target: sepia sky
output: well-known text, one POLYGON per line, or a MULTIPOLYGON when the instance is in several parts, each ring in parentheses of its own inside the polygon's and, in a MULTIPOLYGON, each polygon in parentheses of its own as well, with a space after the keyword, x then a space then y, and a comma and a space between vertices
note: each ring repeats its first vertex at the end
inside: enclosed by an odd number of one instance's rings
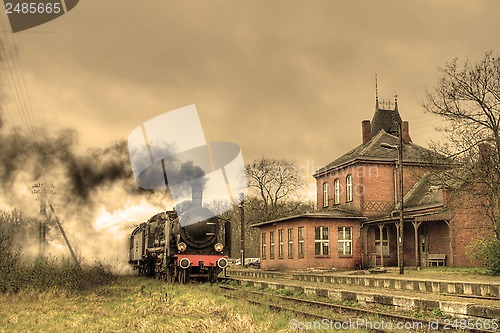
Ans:
MULTIPOLYGON (((320 0, 196 0, 184 1, 82 0, 74 9, 61 17, 45 24, 13 35, 20 67, 36 124, 51 132, 66 128, 77 128, 80 148, 108 146, 111 141, 126 139, 136 126, 162 113, 191 104, 197 105, 207 141, 228 141, 240 144, 246 163, 262 156, 296 159, 304 174, 309 176, 317 169, 361 143, 361 120, 372 118, 375 102, 375 73, 378 74, 379 98, 389 100, 397 93, 402 118, 410 121, 410 131, 413 141, 424 146, 431 137, 437 138, 433 127, 438 120, 423 112, 421 105, 426 89, 435 85, 439 77, 438 68, 455 57, 477 61, 489 50, 499 52, 500 2, 496 0, 346 1, 320 0)), ((22 124, 22 118, 17 119, 16 92, 9 86, 3 90, 5 111, 10 112, 12 124, 22 124)), ((3 30, 1 38, 13 38, 3 30)))

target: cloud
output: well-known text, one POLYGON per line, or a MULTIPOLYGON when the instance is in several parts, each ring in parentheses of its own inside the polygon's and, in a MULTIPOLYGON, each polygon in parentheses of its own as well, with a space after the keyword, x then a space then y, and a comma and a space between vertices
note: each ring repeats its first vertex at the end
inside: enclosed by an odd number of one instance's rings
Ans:
POLYGON ((372 118, 374 102, 374 74, 378 73, 381 98, 390 99, 397 92, 403 119, 423 117, 420 101, 424 96, 424 87, 433 85, 438 76, 437 68, 454 57, 479 57, 494 46, 493 41, 500 24, 495 15, 500 9, 499 1, 442 1, 438 4, 430 0, 416 2, 366 1, 337 2, 322 0, 312 2, 279 0, 262 3, 251 0, 235 1, 155 1, 139 7, 135 1, 106 0, 89 0, 81 3, 68 14, 39 28, 16 35, 20 56, 37 119, 49 128, 77 127, 81 135, 80 147, 102 146, 111 141, 124 139, 140 121, 186 105, 195 104, 203 111, 200 115, 208 140, 232 141, 239 144, 248 161, 263 155, 313 160, 326 164, 360 142, 360 120, 372 118))

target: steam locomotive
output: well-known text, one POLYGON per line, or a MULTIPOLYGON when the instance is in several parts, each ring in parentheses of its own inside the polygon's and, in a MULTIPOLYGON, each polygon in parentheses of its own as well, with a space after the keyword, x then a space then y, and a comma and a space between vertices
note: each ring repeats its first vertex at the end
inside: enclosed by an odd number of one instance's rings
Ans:
POLYGON ((153 216, 147 221, 141 224, 132 231, 130 239, 129 263, 142 275, 152 276, 169 281, 184 283, 191 279, 215 282, 219 274, 226 269, 228 263, 227 259, 230 248, 230 226, 229 221, 224 222, 209 209, 201 206, 201 193, 197 194, 193 193, 193 200, 184 202, 176 206, 174 210, 162 212, 153 216))

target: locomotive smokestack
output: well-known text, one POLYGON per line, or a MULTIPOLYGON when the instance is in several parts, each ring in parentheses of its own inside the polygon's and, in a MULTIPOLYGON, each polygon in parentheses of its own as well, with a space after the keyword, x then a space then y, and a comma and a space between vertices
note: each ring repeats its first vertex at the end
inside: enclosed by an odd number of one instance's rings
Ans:
POLYGON ((193 186, 192 191, 192 201, 193 207, 201 207, 202 205, 203 189, 198 187, 199 186, 193 186))
POLYGON ((194 207, 201 207, 202 205, 203 190, 207 180, 205 176, 205 171, 199 166, 195 165, 193 161, 186 161, 180 165, 178 172, 178 179, 182 181, 187 183, 191 187, 192 195, 192 200, 191 205, 194 207))

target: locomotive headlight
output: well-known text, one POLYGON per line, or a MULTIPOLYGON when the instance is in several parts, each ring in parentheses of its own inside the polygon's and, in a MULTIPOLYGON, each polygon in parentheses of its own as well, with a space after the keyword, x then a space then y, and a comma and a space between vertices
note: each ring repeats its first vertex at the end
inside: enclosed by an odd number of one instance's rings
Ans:
POLYGON ((214 246, 215 251, 218 252, 222 252, 223 248, 224 248, 223 244, 219 243, 216 243, 214 246))
POLYGON ((218 267, 222 268, 223 269, 227 267, 228 263, 226 258, 221 258, 219 259, 218 259, 217 263, 218 267))
POLYGON ((181 242, 177 244, 177 248, 179 252, 184 252, 186 250, 187 246, 184 242, 181 242))
POLYGON ((191 263, 189 259, 187 258, 182 258, 179 262, 179 266, 183 269, 188 269, 186 268, 190 267, 191 263))

